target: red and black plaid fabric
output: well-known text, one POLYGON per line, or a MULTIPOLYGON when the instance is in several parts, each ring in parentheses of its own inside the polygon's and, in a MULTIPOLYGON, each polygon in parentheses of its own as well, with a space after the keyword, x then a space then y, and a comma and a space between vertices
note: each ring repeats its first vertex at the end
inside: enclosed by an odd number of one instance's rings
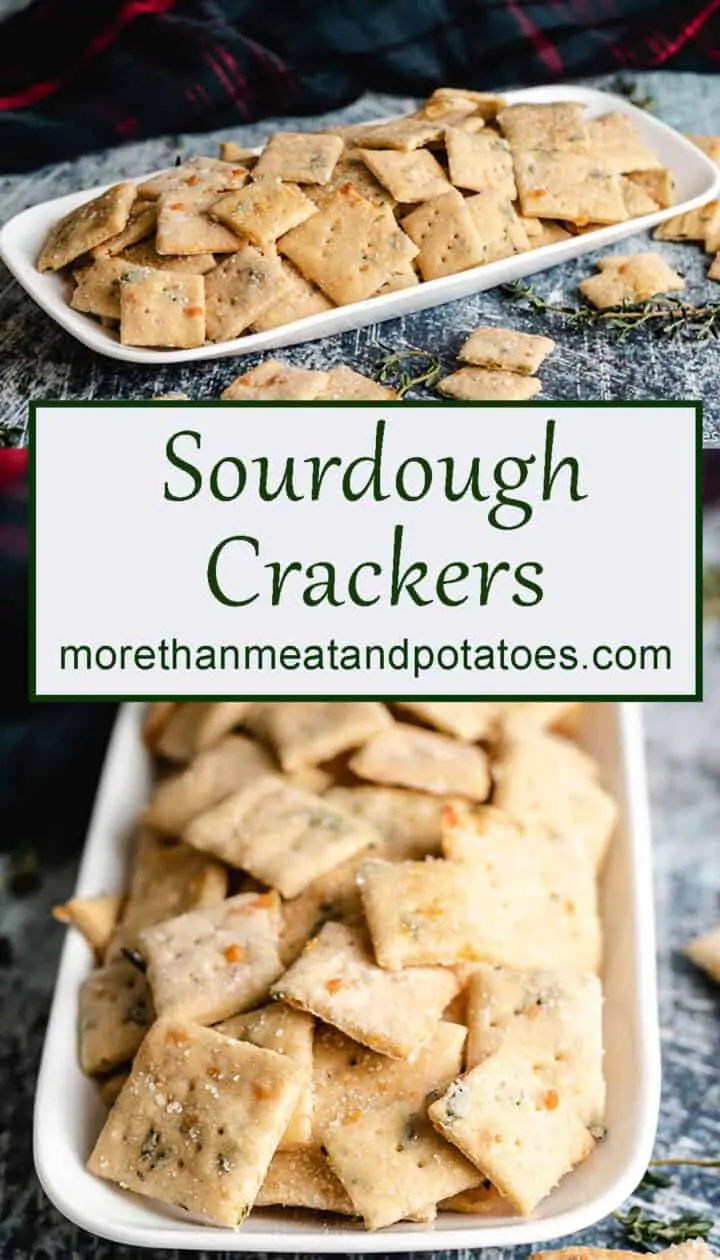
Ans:
POLYGON ((267 116, 315 112, 342 105, 368 90, 413 94, 425 92, 442 81, 477 88, 578 77, 594 73, 649 68, 720 69, 720 0, 684 0, 683 4, 643 0, 451 0, 157 0, 40 0, 0 25, 0 170, 16 171, 112 144, 165 132, 202 130, 236 125, 267 116))

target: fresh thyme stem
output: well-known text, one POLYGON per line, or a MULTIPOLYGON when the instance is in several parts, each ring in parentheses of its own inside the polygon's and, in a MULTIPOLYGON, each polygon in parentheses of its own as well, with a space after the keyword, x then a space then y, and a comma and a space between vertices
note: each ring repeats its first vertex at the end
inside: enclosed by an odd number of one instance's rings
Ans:
POLYGON ((560 316, 570 327, 607 326, 616 337, 621 340, 643 326, 654 334, 671 338, 678 336, 698 341, 720 337, 720 302, 695 306, 681 298, 669 297, 633 303, 629 302, 610 308, 599 310, 583 305, 556 304, 546 301, 533 285, 517 281, 503 287, 503 294, 512 301, 525 302, 529 309, 541 313, 560 316))
POLYGON ((720 1168, 720 1159, 675 1158, 669 1157, 650 1160, 650 1167, 673 1166, 687 1166, 707 1168, 720 1168))
POLYGON ((375 379, 381 384, 392 387, 396 390, 398 399, 404 398, 408 391, 422 385, 429 387, 435 384, 442 374, 442 368, 440 358, 432 352, 415 348, 407 349, 385 354, 376 363, 373 374, 375 379))
POLYGON ((630 1241, 637 1243, 651 1250, 654 1243, 660 1243, 663 1247, 697 1238, 706 1239, 713 1227, 713 1221, 701 1217, 683 1216, 668 1222, 646 1216, 640 1207, 632 1207, 625 1213, 614 1211, 613 1215, 624 1228, 630 1241))

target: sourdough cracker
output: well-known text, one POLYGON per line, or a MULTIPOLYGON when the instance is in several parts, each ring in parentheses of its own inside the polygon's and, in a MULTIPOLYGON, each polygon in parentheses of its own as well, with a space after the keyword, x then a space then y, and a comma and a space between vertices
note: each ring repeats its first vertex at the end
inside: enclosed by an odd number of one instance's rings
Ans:
POLYGON ((210 217, 209 212, 218 201, 217 193, 176 193, 161 196, 158 203, 155 249, 161 256, 184 256, 233 253, 239 249, 241 244, 240 237, 226 226, 210 217))
POLYGON ((685 951, 687 955, 695 965, 706 971, 709 976, 720 983, 720 928, 717 928, 707 934, 696 938, 688 944, 685 951))
POLYGON ((517 214, 511 200, 500 196, 494 189, 487 188, 468 198, 466 204, 477 229, 484 251, 484 262, 489 263, 530 249, 530 241, 522 221, 517 214))
POLYGON ((512 201, 516 198, 516 190, 511 149, 507 141, 489 131, 473 134, 451 126, 445 134, 451 181, 456 187, 476 191, 491 189, 500 197, 512 201))
POLYGON ((262 313, 282 296, 285 281, 279 258, 274 254, 262 252, 249 244, 241 244, 239 248, 206 276, 205 287, 207 314, 207 336, 210 341, 228 340, 241 335, 262 313))
POLYGON ((51 229, 43 244, 37 263, 40 272, 60 270, 97 246, 117 236, 126 226, 136 195, 134 184, 126 182, 115 185, 99 196, 84 203, 57 222, 51 229))
POLYGON ((625 176, 620 176, 620 184, 623 198, 629 217, 637 217, 654 213, 660 208, 659 204, 650 194, 646 188, 625 176))
POLYGON ((357 151, 360 157, 382 185, 387 188, 394 200, 404 203, 412 203, 424 201, 441 194, 449 189, 450 184, 441 166, 431 153, 423 149, 407 151, 362 148, 357 151))
POLYGON ((97 260, 114 257, 128 247, 146 239, 152 234, 155 228, 157 216, 157 206, 153 203, 136 198, 131 208, 126 225, 121 232, 89 250, 91 256, 97 260))
POLYGON ((120 337, 124 345, 190 348, 203 345, 205 341, 205 299, 203 278, 199 276, 127 268, 120 281, 120 300, 121 314, 120 337))
POLYGON ((581 153, 548 152, 530 149, 514 151, 515 174, 521 210, 524 216, 567 220, 581 227, 594 223, 609 224, 623 221, 628 218, 618 174, 598 163, 594 157, 581 153))
POLYGON ((317 208, 303 193, 296 184, 264 179, 245 186, 242 190, 224 196, 213 204, 210 211, 211 217, 218 220, 239 237, 244 237, 260 247, 272 242, 292 228, 297 226, 316 212, 317 208))
POLYGON ((524 333, 508 329, 483 326, 475 330, 462 345, 458 353, 459 360, 478 366, 526 374, 536 373, 546 356, 555 348, 555 342, 547 337, 524 333))
POLYGON ((654 235, 657 240, 694 240, 706 242, 708 238, 716 237, 720 231, 720 200, 713 200, 695 209, 667 219, 656 228, 654 235))
POLYGON ((259 157, 253 173, 255 181, 271 179, 291 182, 297 184, 326 184, 330 179, 337 161, 344 148, 343 140, 335 134, 276 132, 271 137, 259 157))
POLYGON ((131 1060, 137 1051, 153 1019, 153 1007, 146 977, 138 968, 123 959, 92 971, 81 986, 79 1000, 79 1058, 82 1071, 89 1076, 106 1073, 131 1060))
POLYGON ((360 778, 374 782, 420 789, 431 793, 461 796, 480 801, 486 799, 491 787, 486 754, 479 748, 461 744, 443 735, 402 724, 396 725, 370 739, 350 760, 350 768, 360 778))
POLYGON ((284 771, 292 771, 327 761, 362 744, 368 739, 392 725, 387 709, 379 702, 356 700, 322 702, 300 701, 289 704, 282 702, 257 703, 248 717, 250 727, 257 736, 271 745, 284 771))
POLYGON ((257 1207, 278 1206, 293 1208, 302 1208, 348 1216, 355 1215, 355 1209, 342 1184, 331 1169, 326 1157, 318 1145, 287 1150, 279 1149, 273 1157, 255 1202, 257 1207))
POLYGON ((99 957, 103 956, 113 935, 120 913, 123 901, 121 896, 107 894, 87 897, 73 897, 64 904, 53 907, 52 913, 55 920, 61 923, 70 925, 80 932, 90 947, 99 957))
POLYGON ((237 165, 204 156, 196 156, 145 181, 138 186, 138 195, 143 199, 158 200, 165 195, 195 193, 210 194, 214 193, 218 196, 224 191, 240 187, 244 184, 248 176, 248 169, 242 164, 237 165))
POLYGON ((662 167, 658 169, 627 172, 626 178, 646 192, 660 208, 669 208, 675 202, 675 182, 671 170, 662 167))
POLYGON ((627 303, 635 303, 645 301, 661 293, 680 291, 685 287, 685 280, 673 270, 659 254, 649 251, 643 253, 609 259, 599 274, 590 277, 580 283, 578 288, 585 298, 598 309, 607 309, 627 303))
POLYGON ((583 108, 580 104, 569 102, 545 104, 522 104, 506 106, 498 111, 497 120, 503 134, 509 141, 514 152, 526 150, 545 150, 564 154, 572 161, 591 150, 588 126, 583 116, 583 108))
POLYGON ((374 962, 362 929, 332 922, 325 925, 299 958, 273 987, 273 994, 294 1007, 309 1011, 361 1043, 392 1058, 413 1059, 432 1036, 444 1008, 459 989, 459 982, 451 973, 439 968, 420 968, 398 973, 385 972, 374 962))
POLYGON ((89 267, 82 270, 70 300, 71 309, 117 321, 121 319, 120 281, 129 269, 125 260, 116 258, 104 258, 97 261, 89 267))
POLYGON ((712 135, 712 136, 692 134, 688 134, 687 137, 694 145, 702 150, 716 165, 720 165, 720 136, 712 135))
POLYGON ((571 233, 559 223, 552 220, 546 220, 535 218, 521 218, 521 223, 528 237, 530 248, 536 249, 551 244, 570 239, 571 233))
POLYGON ((538 378, 513 372, 508 372, 477 367, 467 367, 458 370, 438 382, 437 388, 439 392, 449 397, 467 401, 524 401, 536 396, 542 388, 542 383, 538 378))
POLYGON ((278 889, 285 898, 296 897, 315 879, 373 844, 378 839, 375 830, 365 822, 339 810, 326 800, 294 788, 278 778, 267 777, 230 796, 192 822, 184 833, 184 839, 194 847, 222 859, 229 865, 246 871, 267 885, 278 889))
POLYGON ((278 950, 280 914, 277 896, 273 894, 241 893, 209 909, 194 911, 144 930, 139 936, 139 949, 147 963, 147 976, 158 1015, 192 1021, 201 1024, 212 1024, 257 1006, 267 997, 270 986, 282 971, 278 950))
POLYGON ((297 368, 277 360, 269 359, 233 380, 220 395, 223 400, 238 401, 269 400, 273 399, 284 400, 310 401, 318 397, 325 383, 328 373, 307 369, 297 368))
POLYGON ((657 156, 643 140, 630 117, 622 113, 609 113, 588 121, 587 126, 592 154, 600 160, 602 164, 619 174, 627 172, 660 169, 661 164, 657 156))
POLYGON ((396 390, 384 386, 343 364, 341 364, 328 370, 328 378, 319 396, 320 399, 352 401, 366 400, 391 401, 396 399, 396 390))
POLYGON ((417 260, 423 279, 428 280, 461 271, 485 262, 485 250, 475 222, 466 202, 456 188, 449 191, 424 203, 402 220, 402 227, 418 248, 417 260))
POLYGON ((514 1212, 512 1205, 494 1188, 488 1179, 484 1178, 479 1186, 463 1191, 440 1202, 438 1206, 441 1210, 465 1214, 493 1217, 513 1216, 514 1212))
POLYGON ((297 1067, 287 1058, 177 1019, 158 1020, 135 1058, 132 1071, 109 1116, 87 1164, 89 1170, 128 1189, 208 1218, 217 1225, 235 1227, 243 1221, 251 1208, 297 1100, 300 1083, 297 1067))
POLYGON ((440 731, 470 742, 475 742, 487 737, 491 732, 497 707, 496 703, 491 701, 427 701, 404 700, 395 702, 396 707, 408 712, 440 731))
POLYGON ((219 146, 219 156, 220 160, 234 164, 239 164, 251 167, 254 165, 257 159, 257 155, 253 149, 241 146, 233 141, 222 141, 219 146))
POLYGON ((375 124, 363 130, 359 139, 364 149, 396 150, 405 151, 415 150, 440 139, 443 133, 443 127, 437 122, 410 116, 382 124, 375 124))
POLYGON ((146 241, 125 248, 119 256, 132 266, 140 268, 148 268, 155 271, 171 271, 178 274, 204 275, 215 268, 216 262, 214 255, 209 253, 177 256, 162 255, 157 252, 154 242, 146 241))
POLYGON ((364 819, 376 829, 382 839, 381 854, 393 862, 439 855, 440 849, 442 812, 447 804, 456 803, 456 798, 405 788, 362 785, 358 786, 334 786, 327 791, 326 799, 341 809, 364 819))
POLYGON ((177 703, 155 741, 155 750, 157 754, 171 761, 182 762, 190 761, 194 756, 216 743, 240 724, 250 707, 250 701, 199 702, 199 700, 177 703))
POLYGON ((282 1150, 307 1145, 311 1139, 313 1098, 312 1091, 313 1044, 314 1022, 312 1016, 284 1006, 280 1003, 275 1003, 233 1017, 215 1026, 217 1031, 228 1036, 289 1057, 298 1068, 303 1081, 296 1104, 278 1148, 282 1150))
POLYGON ((277 301, 270 304, 255 318, 251 331, 258 332, 265 331, 333 309, 333 303, 324 295, 320 289, 309 281, 287 260, 283 259, 281 263, 282 273, 282 294, 277 301))
POLYGON ((164 834, 177 835, 198 815, 216 805, 223 799, 276 769, 274 762, 265 749, 245 735, 226 735, 211 747, 198 754, 186 768, 160 781, 156 786, 144 814, 144 823, 164 834))

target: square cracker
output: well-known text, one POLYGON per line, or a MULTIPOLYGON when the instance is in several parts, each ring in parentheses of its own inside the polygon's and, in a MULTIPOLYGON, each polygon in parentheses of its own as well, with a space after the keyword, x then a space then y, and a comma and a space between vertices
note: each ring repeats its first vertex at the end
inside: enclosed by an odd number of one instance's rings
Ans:
POLYGON ((270 986, 282 970, 277 948, 280 922, 279 901, 274 893, 242 893, 214 907, 189 913, 147 929, 140 934, 139 948, 147 963, 147 976, 158 1015, 186 1019, 202 1024, 211 1024, 252 1008, 267 998, 270 986))
POLYGON ((356 193, 352 186, 345 185, 330 196, 317 214, 281 238, 278 243, 279 251, 291 260, 306 278, 314 282, 338 305, 359 301, 373 294, 401 263, 406 262, 418 253, 417 247, 397 225, 388 207, 377 205, 356 193))
POLYGON ((450 184, 439 162, 426 150, 414 150, 407 152, 395 150, 377 150, 360 148, 359 155, 379 181, 386 187, 396 201, 406 203, 422 202, 449 190, 450 184))
POLYGON ((98 957, 102 958, 114 933, 124 898, 118 895, 101 894, 96 896, 70 898, 65 904, 53 907, 52 914, 56 921, 69 925, 78 930, 98 957))
POLYGON ((300 895, 283 903, 283 921, 280 940, 280 951, 283 962, 286 967, 296 960, 309 940, 314 936, 326 922, 333 920, 353 925, 363 922, 363 917, 359 891, 356 880, 358 870, 366 855, 364 850, 354 857, 337 865, 310 883, 300 895))
POLYGON ((118 235, 126 226, 136 195, 135 185, 125 182, 112 187, 98 197, 90 200, 59 220, 51 229, 43 244, 37 263, 38 270, 42 272, 59 270, 95 247, 118 235))
POLYGON ((601 960, 601 937, 596 876, 583 841, 570 834, 555 835, 536 826, 516 823, 496 808, 472 810, 467 806, 446 808, 443 817, 443 849, 450 862, 467 864, 467 884, 473 886, 472 912, 475 929, 470 957, 513 967, 567 968, 584 971, 598 971, 601 960))
POLYGON ((514 152, 529 149, 555 151, 574 157, 590 151, 590 142, 588 128, 583 116, 583 105, 569 102, 536 105, 522 104, 507 106, 498 112, 497 121, 504 135, 509 141, 514 152))
POLYGON ((121 257, 129 264, 142 268, 188 274, 204 275, 216 266, 214 254, 206 253, 193 255, 171 256, 162 255, 158 253, 153 242, 145 241, 122 250, 121 257))
POLYGON ((274 253, 263 252, 249 244, 241 244, 240 248, 207 275, 205 285, 207 316, 207 335, 210 342, 228 340, 241 335, 267 308, 276 303, 283 293, 285 281, 280 260, 274 253))
POLYGON ((542 388, 542 382, 534 376, 477 367, 468 367, 460 369, 439 381, 437 387, 439 392, 449 397, 465 401, 486 401, 527 400, 534 397, 542 388))
POLYGON ((227 735, 211 747, 199 754, 185 769, 160 781, 156 786, 144 815, 144 820, 148 825, 165 834, 178 835, 194 817, 218 804, 221 800, 276 769, 274 762, 266 750, 250 738, 242 735, 227 735))
POLYGON ((392 1058, 412 1060, 432 1037, 444 1009, 459 990, 461 984, 452 973, 441 968, 419 968, 397 973, 384 972, 374 961, 363 930, 338 923, 326 923, 299 958, 273 987, 273 994, 293 1006, 311 1012, 360 1043, 392 1058))
POLYGON ((474 134, 452 127, 446 131, 445 135, 451 181, 456 187, 477 191, 490 188, 499 196, 512 201, 516 198, 516 190, 511 149, 507 141, 491 132, 481 132, 474 134))
POLYGON ((714 200, 686 213, 674 216, 659 225, 654 234, 656 239, 665 240, 695 240, 702 241, 710 253, 720 247, 720 200, 714 200))
POLYGON ((390 729, 375 736, 358 751, 350 761, 350 767, 358 777, 375 782, 420 789, 430 793, 456 795, 480 801, 485 800, 490 790, 490 778, 487 758, 483 750, 477 747, 463 744, 444 735, 403 724, 397 724, 390 729))
POLYGON ((389 276, 377 290, 373 296, 381 296, 385 294, 416 286, 420 281, 416 270, 412 262, 400 262, 391 272, 389 276))
POLYGON ((382 838, 382 855, 394 862, 440 854, 441 818, 446 804, 455 802, 455 798, 440 796, 404 788, 364 786, 336 786, 329 789, 325 798, 340 808, 365 819, 376 828, 382 838))
POLYGON ((214 192, 219 196, 221 192, 240 187, 245 183, 249 172, 244 165, 231 163, 200 155, 192 158, 178 166, 171 168, 152 177, 138 186, 138 193, 143 198, 155 200, 169 194, 199 191, 206 193, 214 192))
POLYGON ((422 119, 410 115, 387 123, 365 127, 358 139, 364 149, 388 149, 406 151, 415 150, 440 139, 444 129, 442 124, 437 121, 422 119))
POLYGON ((302 1075, 303 1081, 298 1100, 280 1144, 280 1150, 308 1144, 311 1138, 313 1097, 312 1090, 313 1046, 314 1024, 312 1016, 276 1002, 258 1009, 235 1016, 217 1025, 215 1030, 228 1036, 289 1057, 297 1066, 302 1075))
POLYGON ((592 223, 614 223, 626 220, 628 216, 618 175, 603 165, 592 155, 532 150, 514 151, 515 175, 522 214, 529 217, 558 218, 583 226, 592 223))
POLYGON ((696 965, 706 971, 714 979, 720 983, 720 926, 709 933, 692 940, 686 948, 686 954, 696 965))
POLYGON ((90 1172, 144 1195, 206 1217, 219 1226, 238 1226, 251 1209, 275 1150, 295 1106, 301 1082, 297 1067, 287 1058, 179 1020, 159 1020, 145 1039, 132 1071, 103 1128, 87 1165, 90 1172))
POLYGON ((254 368, 233 380, 220 395, 223 400, 246 401, 269 399, 309 401, 318 397, 327 377, 327 373, 308 369, 297 368, 276 360, 270 359, 264 361, 254 368))
POLYGON ((201 346, 205 343, 205 298, 203 277, 167 272, 154 272, 143 269, 126 268, 120 282, 120 297, 121 317, 120 334, 122 343, 126 345, 189 348, 201 346))
POLYGON ((466 203, 479 234, 484 251, 484 261, 488 263, 526 251, 531 247, 528 235, 523 223, 510 200, 499 196, 493 189, 486 189, 468 198, 466 203))
POLYGON ((132 865, 129 888, 119 923, 108 945, 108 957, 116 957, 123 948, 132 951, 137 947, 139 933, 146 928, 194 909, 215 905, 226 897, 228 880, 225 868, 184 844, 145 831, 141 834, 132 865))
POLYGON ((587 127, 590 139, 591 152, 607 167, 619 174, 634 171, 661 169, 661 163, 658 157, 642 138, 630 117, 622 113, 611 113, 589 120, 587 127))
POLYGON ((329 370, 326 383, 318 397, 322 399, 335 400, 366 400, 391 401, 396 398, 396 390, 382 385, 345 365, 341 364, 329 370))
POLYGON ((428 117, 443 117, 448 107, 456 111, 460 109, 476 111, 486 121, 491 122, 505 103, 504 98, 493 93, 467 89, 441 86, 435 89, 429 98, 423 103, 422 112, 428 117), (434 111, 433 106, 438 106, 439 113, 434 111))
POLYGON ((444 1096, 431 1104, 427 1114, 440 1133, 474 1163, 493 1184, 522 1214, 529 1214, 556 1185, 564 1175, 593 1151, 594 1139, 577 1112, 572 1097, 558 1088, 553 1056, 534 1047, 514 1044, 509 1039, 500 1049, 450 1086, 444 1096))
POLYGON ((241 244, 240 238, 225 225, 213 220, 208 212, 218 200, 217 193, 188 192, 167 194, 160 198, 158 204, 155 248, 161 256, 174 255, 188 256, 211 253, 233 253, 239 249, 241 244))
POLYGON ((287 260, 281 260, 283 286, 282 294, 277 301, 272 303, 257 316, 252 326, 252 331, 259 332, 278 327, 312 315, 333 309, 333 304, 318 287, 309 281, 287 260))
POLYGON ((396 707, 407 711, 425 723, 457 738, 473 742, 483 739, 492 733, 498 704, 490 701, 413 701, 405 700, 396 702, 396 707))
POLYGON ((467 203, 458 191, 453 188, 447 192, 424 203, 402 220, 403 229, 418 247, 418 265, 425 281, 459 272, 485 262, 485 251, 482 239, 467 203))
POLYGON ((489 368, 531 374, 537 371, 547 355, 554 349, 555 342, 547 337, 524 333, 509 329, 483 326, 475 330, 464 343, 457 354, 463 362, 489 368))
POLYGON ((214 808, 194 820, 185 831, 184 838, 193 846, 220 858, 235 868, 245 870, 264 883, 279 890, 284 898, 293 898, 315 879, 373 844, 378 838, 374 828, 362 820, 344 812, 321 798, 292 787, 278 778, 267 778, 227 798, 214 808))
POLYGON ((259 157, 253 173, 255 180, 275 179, 300 184, 325 184, 330 180, 336 163, 345 146, 340 136, 328 134, 309 133, 275 132, 272 136, 259 157))
POLYGON ((71 297, 70 306, 75 310, 119 321, 121 315, 120 280, 130 269, 125 260, 116 258, 105 258, 98 260, 83 270, 71 297))
POLYGON ((592 275, 577 286, 585 298, 598 309, 606 309, 628 303, 642 302, 658 294, 684 290, 685 280, 673 270, 659 254, 648 251, 639 254, 608 259, 598 275, 592 275))
POLYGON ((255 244, 261 246, 273 241, 317 212, 317 207, 295 184, 263 179, 225 196, 215 202, 211 210, 211 216, 221 222, 235 234, 245 237, 255 244))
POLYGON ((343 1186, 331 1169, 326 1157, 318 1145, 287 1150, 279 1149, 273 1157, 256 1200, 256 1207, 277 1205, 292 1208, 302 1208, 351 1216, 355 1214, 355 1209, 343 1186))
POLYGON ((95 259, 110 258, 115 256, 128 247, 149 237, 155 228, 157 216, 157 208, 154 203, 137 198, 133 204, 126 224, 123 230, 113 237, 94 247, 90 252, 95 259))
POLYGON ((325 185, 305 186, 305 193, 319 207, 324 206, 333 193, 348 185, 360 196, 379 206, 393 206, 395 202, 388 189, 382 185, 359 156, 357 148, 345 151, 335 167, 330 181, 325 185))
POLYGON ((313 702, 309 701, 257 703, 249 715, 250 728, 262 739, 271 745, 283 769, 290 771, 327 761, 363 743, 368 739, 392 725, 392 721, 385 706, 376 701, 313 702))
POLYGON ((122 960, 92 971, 81 986, 79 1000, 79 1060, 82 1071, 90 1076, 105 1073, 132 1059, 137 1051, 153 1019, 152 1003, 146 978, 142 971, 127 961, 122 960))
POLYGON ((664 168, 655 170, 627 172, 626 178, 644 191, 662 208, 666 208, 672 205, 675 199, 675 182, 671 170, 664 168))
POLYGON ((521 224, 525 231, 529 241, 529 247, 535 249, 550 244, 569 239, 572 234, 559 223, 552 220, 546 220, 520 217, 521 224))
POLYGON ((638 217, 656 212, 660 207, 658 202, 652 197, 647 189, 628 177, 622 175, 620 181, 622 194, 628 213, 631 217, 638 217))
POLYGON ((515 1212, 512 1206, 507 1200, 503 1198, 488 1179, 484 1178, 480 1185, 443 1200, 437 1205, 441 1210, 459 1213, 492 1217, 512 1216, 515 1212))
POLYGON ((467 1016, 468 1034, 466 1066, 469 1071, 510 1038, 528 1045, 550 1047, 556 1067, 558 1088, 571 1095, 582 1118, 591 1125, 600 1125, 605 1115, 605 1084, 603 1071, 602 988, 597 975, 565 969, 541 971, 533 969, 517 970, 484 964, 476 968, 467 985, 467 1016))
POLYGON ((478 1184, 481 1179, 477 1169, 439 1136, 422 1111, 414 1112, 403 1102, 385 1103, 361 1115, 351 1115, 325 1132, 323 1142, 331 1167, 342 1183, 368 1230, 375 1230, 420 1213, 430 1204, 478 1184))
POLYGON ((240 723, 250 707, 250 701, 199 702, 190 701, 176 704, 155 743, 154 749, 156 754, 173 761, 184 762, 191 760, 195 755, 210 747, 240 723))

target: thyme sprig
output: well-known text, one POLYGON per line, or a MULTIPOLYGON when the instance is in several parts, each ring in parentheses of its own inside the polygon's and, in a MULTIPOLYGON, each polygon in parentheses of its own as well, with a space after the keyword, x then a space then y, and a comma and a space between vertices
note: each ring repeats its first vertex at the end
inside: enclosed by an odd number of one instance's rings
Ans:
POLYGON ((702 342, 712 338, 720 338, 720 302, 696 306, 680 298, 668 297, 637 302, 625 302, 617 306, 599 310, 589 306, 552 303, 543 298, 533 285, 518 281, 503 286, 503 293, 512 301, 525 302, 529 309, 540 313, 560 316, 569 327, 606 326, 619 341, 643 327, 653 334, 670 338, 681 337, 702 342))
POLYGON ((384 354, 376 363, 373 374, 375 380, 396 390, 398 399, 402 399, 412 389, 422 386, 432 387, 442 375, 442 366, 439 356, 429 351, 415 347, 384 354))
POLYGON ((652 111, 656 104, 655 99, 648 95, 643 95, 639 86, 634 80, 619 75, 612 79, 608 86, 610 91, 617 95, 622 96, 637 108, 648 111, 652 111))
POLYGON ((682 1216, 667 1222, 645 1215, 641 1207, 631 1207, 626 1213, 617 1212, 613 1214, 625 1230, 629 1241, 643 1246, 648 1250, 653 1250, 654 1244, 659 1244, 663 1247, 697 1238, 706 1239, 713 1226, 713 1221, 695 1216, 682 1216))

